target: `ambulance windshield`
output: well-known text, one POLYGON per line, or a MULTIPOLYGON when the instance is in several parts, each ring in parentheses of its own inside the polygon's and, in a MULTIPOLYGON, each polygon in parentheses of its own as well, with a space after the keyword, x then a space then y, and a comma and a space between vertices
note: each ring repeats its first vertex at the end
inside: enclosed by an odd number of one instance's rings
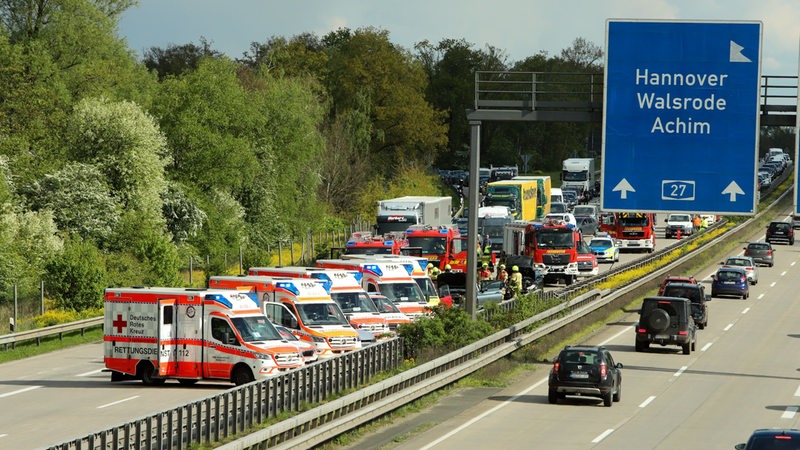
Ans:
POLYGON ((365 292, 332 292, 331 296, 338 304, 344 313, 369 313, 378 312, 377 308, 373 302, 365 292))
POLYGON ((243 317, 233 317, 231 320, 244 341, 245 342, 251 342, 273 340, 282 340, 281 336, 266 316, 247 316, 243 317))
POLYGON ((427 303, 419 286, 416 282, 412 281, 411 282, 389 283, 380 283, 380 293, 388 298, 394 303, 403 302, 427 303))
POLYGON ((335 325, 349 325, 349 321, 345 317, 340 308, 334 302, 316 303, 296 302, 301 321, 308 326, 335 325))

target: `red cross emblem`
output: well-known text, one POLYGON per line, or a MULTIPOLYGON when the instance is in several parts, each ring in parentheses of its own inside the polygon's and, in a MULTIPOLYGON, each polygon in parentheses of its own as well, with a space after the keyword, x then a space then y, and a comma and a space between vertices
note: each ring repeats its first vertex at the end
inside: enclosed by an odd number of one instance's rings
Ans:
POLYGON ((127 321, 124 321, 121 314, 117 314, 117 319, 112 322, 112 327, 116 327, 117 329, 117 333, 121 333, 123 328, 127 326, 127 321))

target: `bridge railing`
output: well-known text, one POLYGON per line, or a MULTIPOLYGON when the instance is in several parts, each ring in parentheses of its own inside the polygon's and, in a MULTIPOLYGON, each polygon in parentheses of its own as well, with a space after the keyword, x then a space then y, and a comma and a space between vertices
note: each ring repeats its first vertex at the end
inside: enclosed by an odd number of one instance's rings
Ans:
MULTIPOLYGON (((479 71, 475 73, 474 94, 474 110, 479 113, 473 117, 477 119, 492 117, 480 114, 481 111, 519 112, 520 116, 505 114, 496 115, 494 120, 538 120, 587 121, 598 122, 602 120, 604 77, 601 73, 479 71), (535 118, 527 113, 536 112, 535 118)), ((798 77, 794 75, 762 75, 760 90, 760 113, 762 126, 794 126, 797 108, 798 86, 798 77)))

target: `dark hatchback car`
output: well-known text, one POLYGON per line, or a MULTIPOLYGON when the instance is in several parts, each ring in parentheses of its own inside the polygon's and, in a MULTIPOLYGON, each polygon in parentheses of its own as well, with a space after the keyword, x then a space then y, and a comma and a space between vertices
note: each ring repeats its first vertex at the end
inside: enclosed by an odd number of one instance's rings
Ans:
POLYGON ((751 256, 756 264, 766 265, 770 267, 774 266, 774 248, 770 243, 764 242, 750 242, 744 249, 744 256, 751 256))
POLYGON ((722 295, 740 297, 746 300, 749 296, 749 282, 745 270, 738 267, 721 267, 712 277, 711 297, 718 297, 722 295))
POLYGON ((734 448, 738 450, 800 450, 800 430, 794 429, 757 429, 752 434, 746 443, 737 444, 734 448))
POLYGON ((593 346, 567 346, 559 354, 555 360, 549 378, 548 402, 555 405, 560 399, 564 399, 567 395, 597 397, 602 399, 605 406, 610 407, 612 403, 620 401, 622 378, 621 372, 622 364, 616 363, 608 350, 603 347, 593 346))
POLYGON ((668 297, 677 297, 689 299, 691 302, 692 315, 698 328, 703 329, 708 325, 708 307, 706 302, 711 300, 711 296, 705 293, 705 287, 703 284, 691 283, 681 283, 673 282, 666 285, 664 292, 661 295, 668 297))
POLYGON ((766 232, 766 243, 772 243, 776 242, 785 243, 790 245, 794 245, 794 230, 792 224, 788 222, 778 221, 773 221, 768 226, 766 232))

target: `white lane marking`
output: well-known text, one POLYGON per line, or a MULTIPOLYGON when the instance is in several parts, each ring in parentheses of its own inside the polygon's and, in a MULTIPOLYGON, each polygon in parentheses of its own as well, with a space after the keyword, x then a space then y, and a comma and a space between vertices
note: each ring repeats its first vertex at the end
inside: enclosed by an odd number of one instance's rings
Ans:
POLYGON ((626 327, 626 328, 617 333, 599 344, 600 346, 604 346, 609 342, 615 339, 624 333, 629 332, 631 327, 626 327))
POLYGON ((639 408, 643 408, 650 404, 656 397, 657 396, 651 396, 649 397, 639 405, 639 408))
POLYGON ((795 415, 798 410, 798 406, 788 406, 784 412, 781 417, 783 419, 793 419, 795 415))
POLYGON ((83 373, 77 375, 75 376, 81 377, 93 375, 99 373, 100 373, 105 369, 99 369, 95 370, 83 373))
POLYGON ((795 392, 793 396, 800 397, 800 385, 795 392))
POLYGON ((590 442, 594 443, 598 443, 600 442, 614 431, 614 429, 608 429, 602 433, 593 440, 590 442))
POLYGON ((790 263, 790 266, 794 266, 796 262, 797 261, 794 261, 790 263))
POLYGON ((518 394, 477 416, 434 441, 425 446, 420 448, 420 450, 428 450, 451 437, 487 416, 515 401, 520 397, 538 387, 548 381, 548 378, 544 378, 532 385, 518 394))
POLYGON ((732 323, 728 324, 724 329, 723 327, 723 331, 727 331, 735 324, 732 323))
POLYGON ((784 271, 779 275, 781 276, 783 276, 788 272, 784 271))
POLYGON ((708 343, 704 345, 700 350, 704 352, 709 348, 714 344, 712 342, 708 342, 708 343))
POLYGON ((43 387, 38 385, 36 386, 31 386, 14 391, 8 392, 9 393, 0 394, 0 398, 8 397, 14 395, 28 391, 36 389, 41 387, 43 387))
POLYGON ((139 397, 137 394, 136 396, 134 396, 123 399, 113 402, 103 405, 98 406, 97 409, 102 409, 111 406, 128 401, 135 399, 139 397))
POLYGON ((764 297, 764 296, 763 292, 762 294, 758 295, 757 299, 760 300, 764 297))
POLYGON ((677 377, 681 375, 688 367, 689 366, 682 366, 678 371, 673 374, 674 377, 677 377))
POLYGON ((4 433, 2 434, 0 434, 0 438, 2 438, 8 436, 8 434, 4 433))
POLYGON ((774 287, 776 284, 776 282, 772 282, 770 285, 770 287, 774 287))
POLYGON ((746 314, 748 313, 750 308, 748 307, 744 309, 741 314, 746 314))

